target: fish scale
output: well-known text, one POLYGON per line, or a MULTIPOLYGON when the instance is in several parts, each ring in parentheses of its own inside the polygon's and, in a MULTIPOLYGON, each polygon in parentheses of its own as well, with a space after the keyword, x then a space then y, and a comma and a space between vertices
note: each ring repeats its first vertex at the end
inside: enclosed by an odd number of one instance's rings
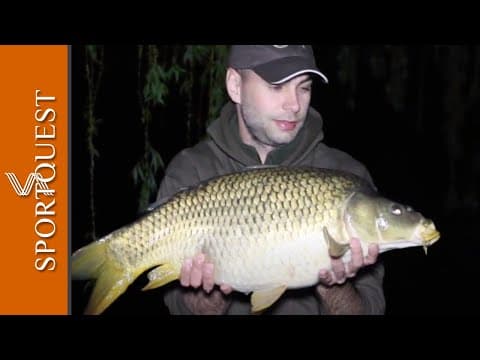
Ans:
POLYGON ((351 236, 360 236, 365 254, 369 243, 388 243, 388 249, 407 246, 428 245, 437 240, 439 235, 431 221, 424 219, 420 213, 406 211, 403 217, 394 217, 389 210, 393 202, 377 195, 366 181, 348 173, 333 170, 309 168, 265 167, 221 176, 202 183, 192 188, 183 190, 138 220, 73 253, 72 276, 79 279, 96 278, 97 282, 86 310, 87 313, 100 313, 122 294, 134 279, 150 268, 148 290, 179 279, 182 262, 202 251, 215 268, 215 284, 229 284, 234 290, 246 293, 252 292, 252 311, 259 311, 273 304, 285 290, 314 285, 318 280, 319 270, 331 268, 331 256, 348 258, 349 244, 351 236), (378 217, 391 219, 381 238, 373 238, 371 234, 380 234, 376 226, 378 217), (402 245, 391 245, 392 241, 402 245))

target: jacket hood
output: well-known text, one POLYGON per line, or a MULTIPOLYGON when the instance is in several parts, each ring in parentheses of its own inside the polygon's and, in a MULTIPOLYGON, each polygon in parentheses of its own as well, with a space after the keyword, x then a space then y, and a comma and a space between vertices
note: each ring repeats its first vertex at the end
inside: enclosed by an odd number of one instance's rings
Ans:
MULTIPOLYGON (((222 109, 220 116, 208 127, 207 132, 212 141, 216 143, 218 147, 230 157, 240 162, 246 166, 252 166, 262 164, 254 147, 243 143, 240 137, 238 126, 236 107, 234 103, 230 101, 222 109)), ((317 144, 323 140, 323 120, 320 114, 314 109, 310 107, 303 127, 299 132, 293 141, 274 150, 268 155, 265 164, 288 165, 294 165, 300 162, 317 144)))

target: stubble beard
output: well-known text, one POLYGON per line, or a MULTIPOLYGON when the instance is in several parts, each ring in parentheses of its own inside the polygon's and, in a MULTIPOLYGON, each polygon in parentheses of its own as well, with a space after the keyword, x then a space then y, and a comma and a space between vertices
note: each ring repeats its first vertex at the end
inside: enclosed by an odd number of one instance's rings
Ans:
POLYGON ((240 105, 240 112, 244 123, 253 140, 257 145, 275 148, 290 143, 295 138, 303 125, 303 123, 299 125, 295 132, 286 136, 281 136, 280 130, 276 131, 275 126, 272 119, 261 119, 255 112, 250 110, 248 106, 240 105), (258 121, 259 117, 261 121, 258 121))

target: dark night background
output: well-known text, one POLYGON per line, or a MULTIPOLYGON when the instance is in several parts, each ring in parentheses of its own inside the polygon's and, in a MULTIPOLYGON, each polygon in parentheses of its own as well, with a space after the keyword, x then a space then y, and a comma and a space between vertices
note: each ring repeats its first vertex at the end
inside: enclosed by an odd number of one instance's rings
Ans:
MULTIPOLYGON (((327 86, 314 84, 312 104, 324 117, 325 143, 349 153, 366 165, 381 193, 390 198, 409 204, 433 220, 442 235, 441 239, 429 249, 427 257, 420 247, 393 251, 381 254, 386 270, 384 285, 388 315, 478 315, 477 304, 480 299, 475 289, 479 248, 475 226, 480 219, 480 196, 478 186, 480 178, 480 146, 478 140, 480 133, 480 47, 466 44, 453 45, 364 45, 358 46, 314 45, 318 65, 331 81, 327 86), (395 56, 407 59, 406 66, 395 68, 401 63, 395 56), (405 89, 404 96, 395 94, 396 88, 405 89), (349 81, 342 81, 345 72, 349 74, 349 81), (356 71, 343 69, 354 64, 356 71), (403 87, 394 82, 403 78, 403 87)), ((71 163, 72 251, 93 241, 92 233, 98 238, 134 220, 139 215, 138 204, 139 190, 132 178, 132 170, 142 156, 145 138, 139 102, 138 49, 133 45, 110 45, 104 47, 102 76, 95 104, 96 132, 92 139, 97 152, 92 183, 89 172, 91 165, 87 143, 88 125, 85 112, 88 102, 89 87, 86 78, 87 59, 84 46, 74 45, 72 49, 72 153, 71 163), (95 214, 92 219, 90 197, 93 192, 95 214)), ((160 154, 165 165, 180 150, 197 142, 203 135, 207 118, 205 109, 200 105, 207 101, 202 86, 193 84, 194 107, 187 108, 188 98, 172 85, 164 105, 151 107, 150 143, 160 154), (197 118, 187 123, 189 110, 197 118)), ((144 292, 139 291, 146 279, 141 277, 106 311, 104 315, 166 315, 160 289, 144 292)), ((72 285, 72 314, 81 314, 91 290, 85 282, 74 281, 72 285)), ((195 76, 203 73, 205 65, 200 64, 192 70, 195 76)), ((159 182, 163 173, 160 168, 155 174, 159 182)))

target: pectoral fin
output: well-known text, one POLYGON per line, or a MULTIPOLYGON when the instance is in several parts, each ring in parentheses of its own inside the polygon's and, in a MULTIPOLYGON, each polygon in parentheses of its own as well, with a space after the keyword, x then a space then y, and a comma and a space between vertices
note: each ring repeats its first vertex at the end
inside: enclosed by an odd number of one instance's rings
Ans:
POLYGON ((336 241, 329 233, 327 228, 323 226, 323 233, 328 246, 328 251, 330 256, 335 258, 340 257, 349 249, 349 244, 342 244, 336 241))
POLYGON ((167 263, 157 267, 149 272, 147 276, 148 276, 149 282, 142 290, 147 290, 156 288, 164 285, 179 278, 179 271, 174 269, 172 265, 167 263))
POLYGON ((287 286, 283 285, 278 287, 262 290, 254 291, 251 297, 252 313, 256 313, 261 311, 271 306, 274 302, 278 300, 285 291, 287 286))

